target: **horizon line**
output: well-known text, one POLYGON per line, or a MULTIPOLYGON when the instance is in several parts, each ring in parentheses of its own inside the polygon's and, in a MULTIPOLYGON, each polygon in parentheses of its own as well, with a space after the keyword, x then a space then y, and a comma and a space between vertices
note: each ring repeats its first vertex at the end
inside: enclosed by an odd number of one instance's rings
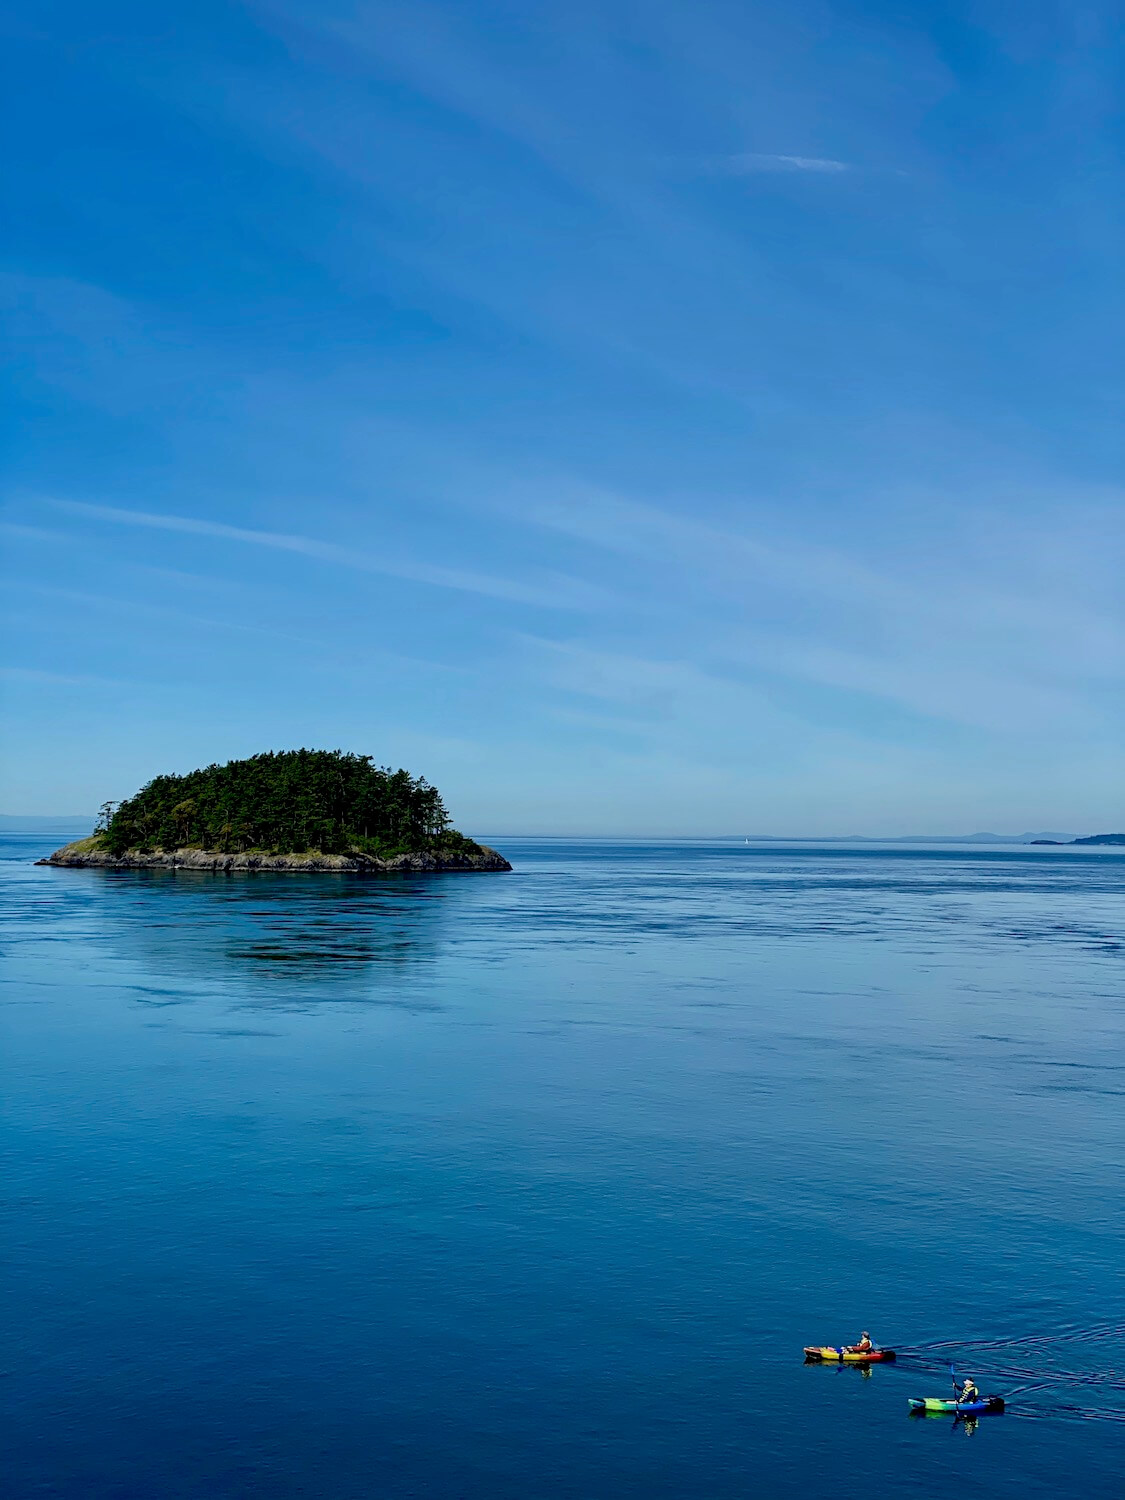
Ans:
MULTIPOLYGON (((501 839, 584 840, 613 840, 625 842, 648 842, 661 841, 779 843, 925 842, 958 843, 989 841, 1008 843, 1025 843, 1033 839, 1058 839, 1062 842, 1095 835, 1076 834, 1072 832, 1024 830, 1019 833, 1008 834, 979 830, 972 833, 944 834, 935 833, 879 834, 851 833, 847 834, 805 833, 772 834, 659 832, 634 833, 607 831, 552 832, 525 830, 501 832, 490 831, 486 837, 501 839)), ((95 823, 98 814, 26 814, 0 813, 0 823, 95 823)))

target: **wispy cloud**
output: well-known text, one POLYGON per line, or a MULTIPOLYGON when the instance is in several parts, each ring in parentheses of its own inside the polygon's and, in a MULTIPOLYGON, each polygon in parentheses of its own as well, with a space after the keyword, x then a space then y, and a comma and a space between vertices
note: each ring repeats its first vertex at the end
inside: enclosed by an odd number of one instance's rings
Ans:
MULTIPOLYGON (((199 628, 256 636, 269 641, 287 641, 315 652, 318 665, 346 665, 349 670, 355 670, 356 656, 348 657, 336 650, 326 654, 326 644, 338 645, 341 638, 337 632, 328 631, 328 639, 281 630, 275 623, 264 624, 205 616, 173 607, 140 602, 132 595, 99 594, 68 588, 32 585, 29 592, 39 597, 77 604, 85 610, 96 609, 127 616, 131 621, 141 617, 199 628)), ((360 647, 361 660, 369 664, 373 661, 405 668, 412 671, 423 670, 444 673, 464 673, 465 669, 452 664, 375 647, 365 640, 360 647)), ((151 573, 173 579, 191 577, 172 570, 150 569, 151 573)))
POLYGON ((279 629, 274 623, 256 624, 214 618, 170 607, 140 602, 135 597, 93 593, 82 590, 50 586, 32 586, 30 592, 39 597, 73 603, 85 609, 95 608, 121 614, 133 619, 142 617, 200 628, 230 631, 259 636, 269 640, 280 639, 304 646, 319 648, 322 642, 279 629))
POLYGON ((66 534, 48 529, 11 522, 0 522, 0 535, 17 541, 40 541, 53 543, 73 541, 66 534))
POLYGON ((10 666, 1 666, 0 671, 0 678, 9 682, 49 686, 84 687, 118 687, 131 685, 120 680, 96 675, 59 673, 51 671, 10 666))
POLYGON ((358 549, 297 534, 257 530, 199 518, 138 511, 55 498, 48 503, 68 513, 116 524, 215 538, 291 553, 355 570, 385 575, 436 587, 467 592, 509 602, 548 608, 578 610, 594 608, 603 598, 597 589, 581 581, 554 574, 526 583, 465 570, 384 558, 358 549))
POLYGON ((733 154, 716 162, 716 169, 729 175, 746 175, 762 172, 789 172, 823 174, 838 174, 853 170, 852 164, 837 159, 791 154, 754 152, 733 154))
MULTIPOLYGON (((872 560, 790 535, 760 512, 756 536, 604 492, 575 490, 563 498, 523 507, 523 518, 640 562, 634 585, 656 591, 667 620, 676 619, 683 649, 723 672, 815 684, 892 703, 912 714, 988 730, 1024 733, 1030 725, 1088 729, 1102 714, 1097 691, 1087 693, 1079 684, 1109 685, 1125 678, 1125 631, 1111 600, 1091 601, 1049 565, 1037 566, 1031 554, 972 558, 965 552, 926 553, 924 568, 907 556, 872 560)), ((1092 554, 1076 571, 1082 579, 1095 576, 1092 554)), ((1112 551, 1112 538, 1102 534, 1102 549, 1112 551)))

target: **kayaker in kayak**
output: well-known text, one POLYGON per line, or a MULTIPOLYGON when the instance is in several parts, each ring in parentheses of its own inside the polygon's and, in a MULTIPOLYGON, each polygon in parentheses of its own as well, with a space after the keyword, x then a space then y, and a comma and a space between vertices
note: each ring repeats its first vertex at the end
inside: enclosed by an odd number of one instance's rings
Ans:
POLYGON ((868 1353, 873 1351, 875 1347, 868 1332, 864 1331, 861 1336, 861 1339, 855 1344, 849 1347, 848 1352, 855 1353, 868 1353))
POLYGON ((962 1387, 956 1398, 958 1403, 962 1405, 969 1405, 979 1402, 980 1398, 979 1391, 972 1377, 965 1377, 962 1387))

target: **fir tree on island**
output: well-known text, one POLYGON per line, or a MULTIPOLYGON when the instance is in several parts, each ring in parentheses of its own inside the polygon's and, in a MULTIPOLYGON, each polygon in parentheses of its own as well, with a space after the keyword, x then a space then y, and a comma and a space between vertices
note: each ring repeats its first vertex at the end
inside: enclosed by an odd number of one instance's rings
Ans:
POLYGON ((303 750, 269 752, 180 775, 157 776, 125 802, 104 804, 92 836, 61 848, 42 863, 73 866, 382 871, 387 870, 510 870, 503 856, 455 831, 438 788, 406 771, 375 766, 373 757, 346 752, 303 750))

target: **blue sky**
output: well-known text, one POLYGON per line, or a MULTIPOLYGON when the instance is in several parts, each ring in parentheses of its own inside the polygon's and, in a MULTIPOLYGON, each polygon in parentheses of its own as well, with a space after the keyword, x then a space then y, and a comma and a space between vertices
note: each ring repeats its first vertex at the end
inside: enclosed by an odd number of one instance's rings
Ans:
POLYGON ((46 4, 5 26, 19 139, 7 168, 18 213, 0 275, 11 348, 5 498, 5 812, 82 813, 160 773, 271 748, 340 745, 425 774, 442 788, 459 825, 476 832, 818 833, 1117 828, 1125 821, 1125 568, 1121 37, 1116 4, 656 0, 125 4, 46 4))

